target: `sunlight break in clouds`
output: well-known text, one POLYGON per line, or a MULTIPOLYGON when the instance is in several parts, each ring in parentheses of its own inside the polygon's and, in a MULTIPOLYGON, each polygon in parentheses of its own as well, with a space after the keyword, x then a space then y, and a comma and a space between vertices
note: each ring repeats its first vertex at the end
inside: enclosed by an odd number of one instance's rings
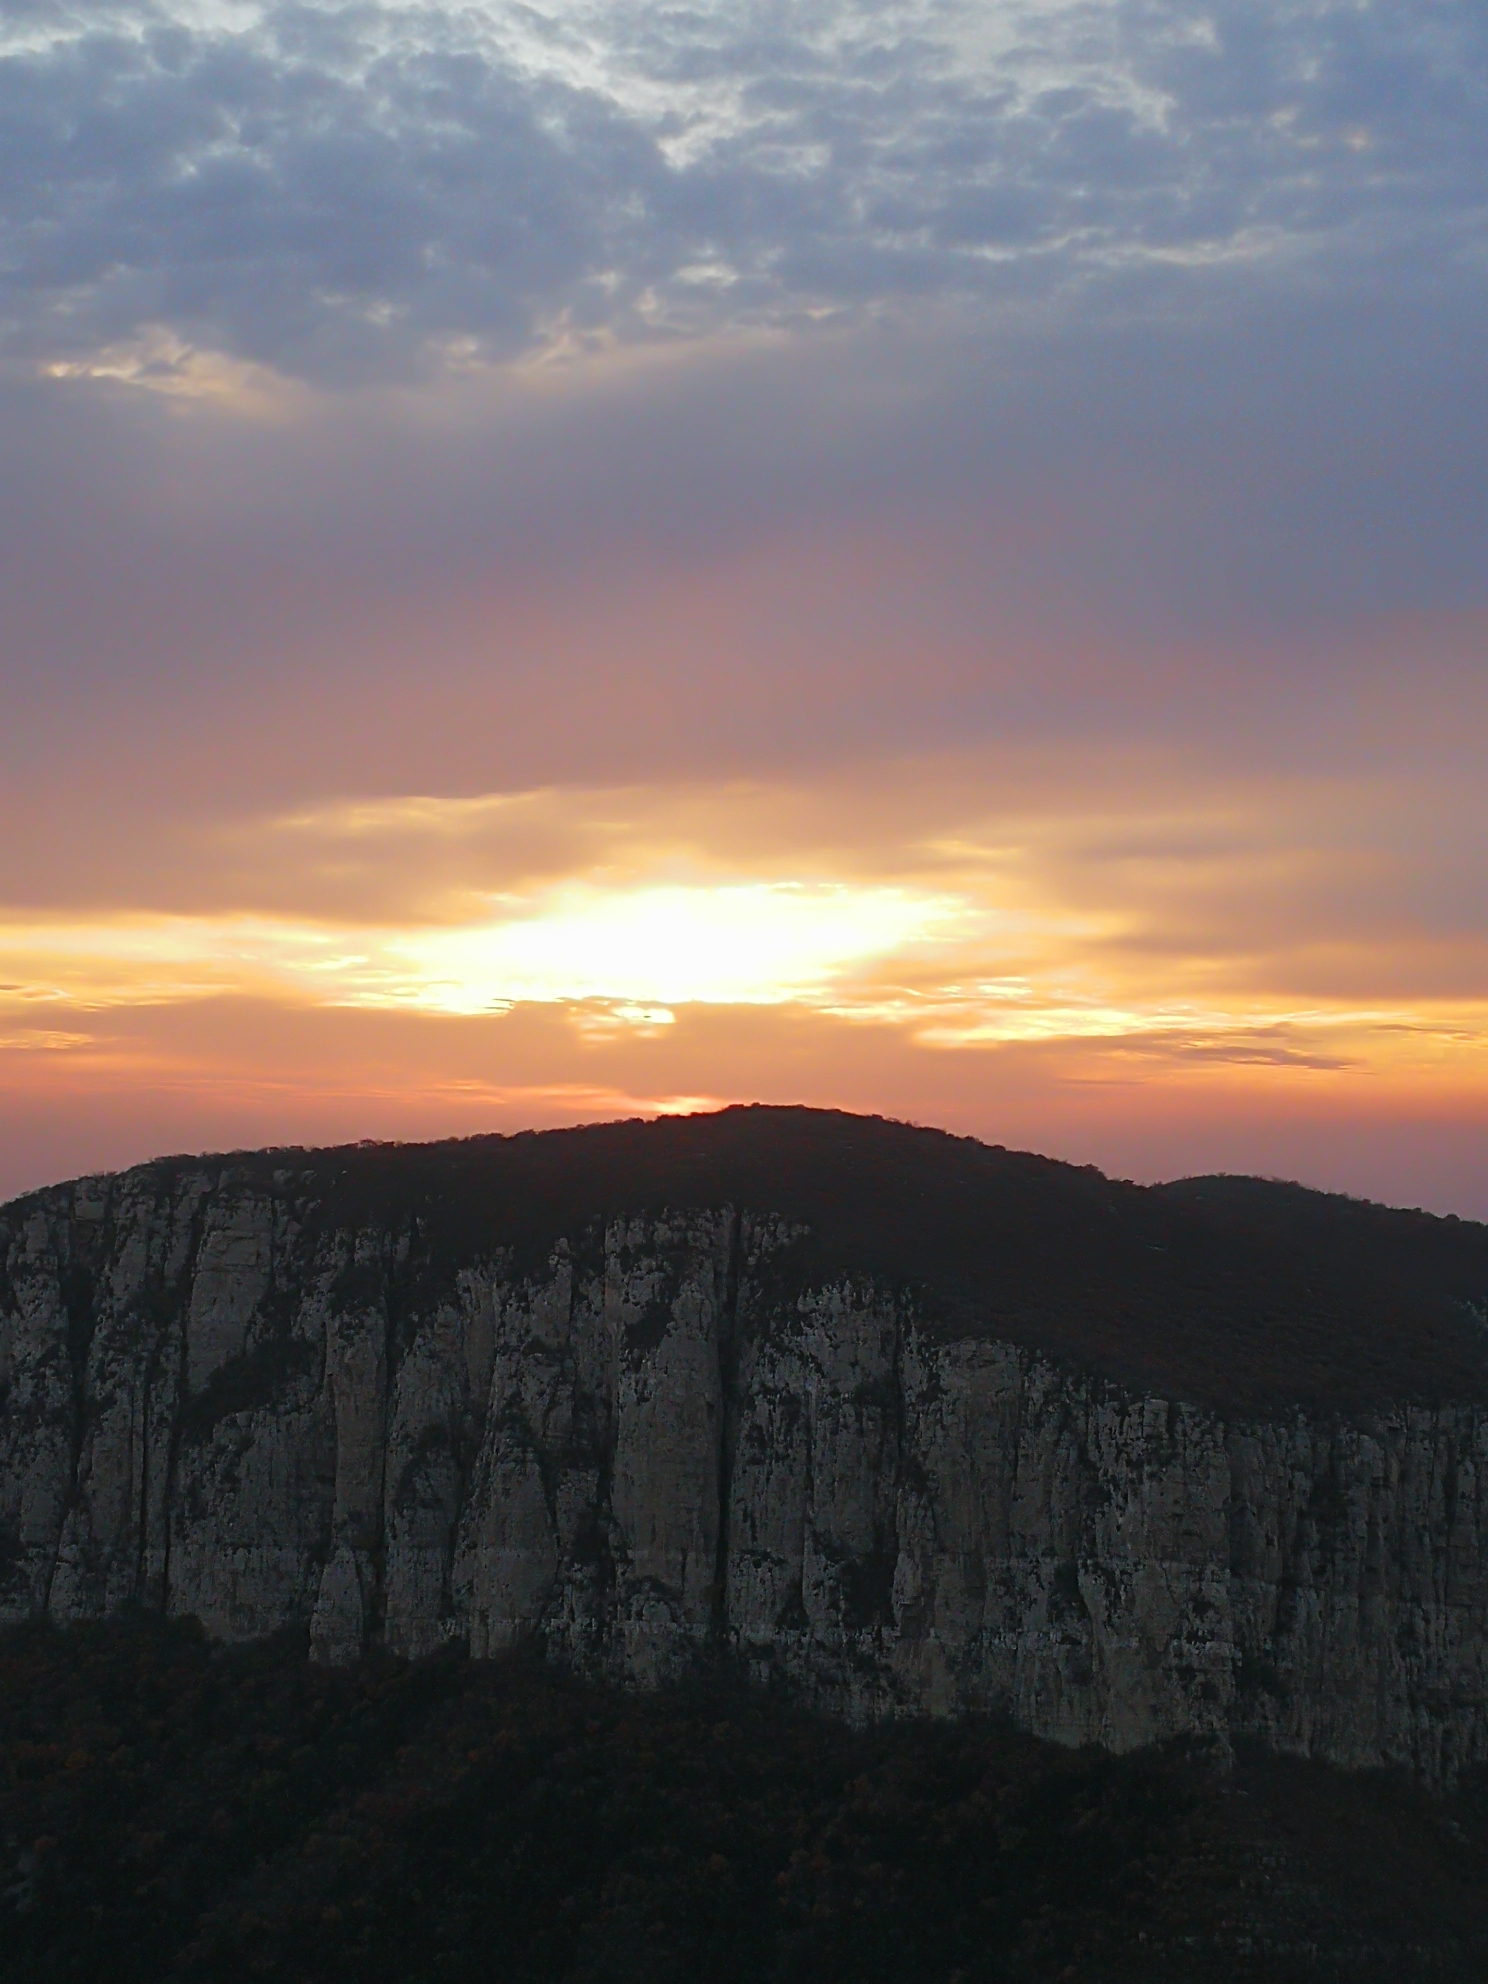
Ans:
MULTIPOLYGON (((569 877, 523 894, 461 890, 480 916, 349 921, 285 914, 129 915, 70 923, 49 916, 0 924, 0 1008, 22 1018, 246 998, 287 1006, 469 1018, 496 1017, 522 1005, 574 1008, 583 1025, 652 1031, 672 1025, 678 1009, 794 1006, 858 1028, 889 1029, 940 1055, 1016 1046, 1133 1057, 1180 1080, 1197 1069, 1353 1071, 1383 1078, 1409 1067, 1434 1083, 1444 1067, 1480 1079, 1488 1062, 1488 1003, 1419 986, 1411 999, 1361 1001, 1352 983, 1378 969, 1360 940, 1332 957, 1333 986, 1289 984, 1317 967, 1279 900, 1279 874, 1270 878, 1276 927, 1258 980, 1255 953, 1230 956, 1218 929, 1184 928, 1196 894, 1212 897, 1220 881, 1211 858, 1191 850, 1189 901, 1170 875, 1154 895, 1127 881, 1120 897, 1105 877, 1101 907, 1077 900, 1087 883, 1044 850, 940 841, 918 847, 926 874, 885 881, 731 879, 710 884, 569 877)), ((441 895, 441 868, 428 857, 427 835, 515 816, 530 832, 555 795, 539 793, 440 804, 426 799, 353 806, 285 825, 379 834, 379 853, 423 874, 431 901, 441 895)), ((613 862, 660 826, 666 806, 631 792, 566 802, 574 843, 597 831, 613 862)), ((91 1036, 55 1028, 20 1031, 0 1042, 9 1052, 85 1049, 91 1036)), ((1141 866, 1163 873, 1162 836, 1153 826, 1141 866)), ((906 867, 916 848, 878 848, 881 865, 906 867)), ((1250 945, 1264 937, 1252 915, 1250 945)))
POLYGON ((499 1011, 519 1002, 613 1001, 640 1023, 666 1023, 670 1005, 699 1002, 746 1005, 827 998, 856 973, 949 927, 965 910, 952 900, 890 888, 745 884, 719 887, 656 886, 606 892, 591 886, 563 887, 536 906, 508 903, 504 918, 438 929, 327 928, 288 919, 229 917, 141 917, 81 925, 43 921, 0 928, 0 1006, 65 1002, 84 1010, 273 991, 324 1005, 406 1008, 464 1016, 499 1011))
POLYGON ((592 888, 564 889, 541 911, 488 925, 395 938, 363 964, 334 971, 356 1003, 406 1004, 453 1013, 476 1013, 523 1001, 620 1000, 643 1008, 683 1003, 772 1004, 795 998, 819 998, 846 975, 932 934, 956 916, 958 905, 897 890, 747 884, 714 888, 650 887, 611 895, 592 888))

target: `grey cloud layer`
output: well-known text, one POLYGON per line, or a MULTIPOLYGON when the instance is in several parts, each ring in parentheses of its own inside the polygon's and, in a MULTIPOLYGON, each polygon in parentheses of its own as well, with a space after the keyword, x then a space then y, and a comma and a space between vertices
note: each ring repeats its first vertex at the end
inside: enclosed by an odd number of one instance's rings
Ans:
POLYGON ((454 354, 513 356, 566 331, 640 338, 849 317, 907 303, 991 307, 1053 301, 1065 314, 1170 312, 1242 280, 1349 287, 1351 270, 1446 290, 1481 287, 1488 132, 1488 16, 1467 0, 1397 6, 1225 4, 1205 16, 1166 5, 855 7, 823 4, 455 10, 272 6, 230 28, 156 10, 7 6, 0 34, 0 317, 13 356, 60 362, 162 327, 182 340, 325 380, 405 373, 454 354))

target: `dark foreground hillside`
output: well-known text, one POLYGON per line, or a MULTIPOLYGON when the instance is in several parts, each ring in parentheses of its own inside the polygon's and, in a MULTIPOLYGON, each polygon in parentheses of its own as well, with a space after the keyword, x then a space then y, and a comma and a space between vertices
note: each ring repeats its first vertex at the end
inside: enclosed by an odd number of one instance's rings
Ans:
MULTIPOLYGON (((1213 1177, 1146 1189, 1085 1168, 900 1123, 821 1110, 752 1106, 704 1115, 437 1143, 235 1154, 231 1162, 267 1193, 314 1191, 323 1226, 418 1226, 410 1270, 438 1281, 451 1263, 502 1246, 520 1267, 540 1268, 556 1238, 577 1236, 615 1213, 735 1205, 805 1223, 810 1235, 790 1250, 782 1272, 806 1287, 848 1272, 915 1287, 949 1333, 996 1335, 1144 1389, 1227 1408, 1262 1409, 1292 1402, 1345 1410, 1416 1400, 1488 1401, 1488 1227, 1252 1179, 1213 1177)), ((201 1161, 178 1158, 151 1170, 195 1170, 201 1161)))
POLYGON ((289 1984, 707 1984, 905 1984, 1274 1980, 1476 1979, 1488 1974, 1488 1804, 1469 1787, 1440 1804, 1394 1780, 1257 1757, 1224 1774, 1198 1753, 1065 1753, 988 1723, 901 1723, 862 1734, 726 1688, 627 1698, 525 1667, 446 1658, 333 1673, 308 1666, 299 1639, 213 1649, 191 1625, 141 1621, 71 1629, 21 1628, 0 1639, 0 1966, 11 1984, 146 1984, 273 1979, 289 1984))

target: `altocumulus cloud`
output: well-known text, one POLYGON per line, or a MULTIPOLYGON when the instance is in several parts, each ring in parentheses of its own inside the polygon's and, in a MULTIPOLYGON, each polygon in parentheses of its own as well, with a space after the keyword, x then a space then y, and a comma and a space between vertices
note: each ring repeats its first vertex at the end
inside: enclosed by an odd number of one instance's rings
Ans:
POLYGON ((171 371, 194 348, 326 384, 405 377, 569 346, 847 323, 905 310, 1121 321, 1222 307, 1236 280, 1349 292, 1389 263, 1416 290, 1477 295, 1482 283, 1488 131, 1488 14, 1472 0, 1288 4, 959 4, 648 4, 648 0, 472 7, 15 5, 0 17, 0 317, 8 359, 28 367, 171 371))

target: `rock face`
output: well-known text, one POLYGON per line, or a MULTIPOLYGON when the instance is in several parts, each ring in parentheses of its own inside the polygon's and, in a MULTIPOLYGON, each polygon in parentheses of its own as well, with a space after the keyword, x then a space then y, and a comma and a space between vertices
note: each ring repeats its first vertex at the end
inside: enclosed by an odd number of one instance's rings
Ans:
POLYGON ((1034 1733, 1123 1749, 1173 1734, 1244 1735, 1347 1765, 1401 1764, 1438 1783, 1488 1756, 1488 1413, 1474 1405, 1248 1421, 1119 1388, 1002 1341, 928 1326, 907 1292, 852 1274, 788 1289, 777 1272, 797 1236, 782 1218, 732 1207, 611 1218, 561 1238, 536 1270, 503 1252, 432 1264, 413 1216, 354 1226, 321 1217, 314 1171, 175 1164, 59 1187, 0 1212, 0 1619, 92 1619, 134 1605, 199 1617, 214 1636, 255 1637, 298 1622, 321 1661, 351 1662, 373 1641, 413 1658, 458 1638, 480 1657, 532 1640, 572 1667, 649 1688, 719 1655, 845 1716, 1004 1709, 1034 1733))

